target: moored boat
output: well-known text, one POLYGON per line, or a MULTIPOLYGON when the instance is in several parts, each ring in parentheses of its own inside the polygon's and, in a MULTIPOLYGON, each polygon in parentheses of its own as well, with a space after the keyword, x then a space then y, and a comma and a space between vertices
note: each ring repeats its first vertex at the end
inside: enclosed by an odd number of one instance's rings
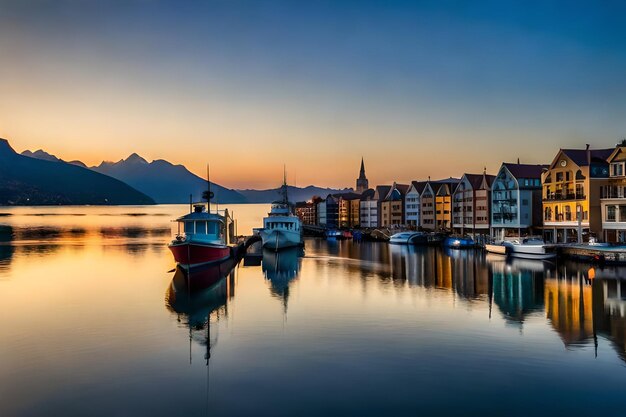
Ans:
POLYGON ((191 212, 176 219, 178 223, 178 232, 175 238, 168 246, 179 266, 186 269, 225 261, 234 255, 234 249, 230 244, 230 240, 233 222, 226 209, 223 214, 207 212, 204 204, 195 204, 191 212))
POLYGON ((490 253, 495 254, 502 255, 506 255, 507 253, 507 246, 506 246, 502 243, 491 243, 489 244, 485 244, 485 250, 490 253))
POLYGON ((275 250, 275 251, 302 245, 302 231, 300 219, 293 213, 293 207, 288 200, 286 178, 283 183, 282 190, 283 200, 272 203, 271 209, 267 216, 263 220, 263 229, 259 229, 259 234, 262 240, 264 249, 275 250))
POLYGON ((426 244, 428 241, 427 235, 423 233, 419 232, 401 232, 395 234, 390 237, 389 242, 391 244, 411 245, 422 244, 426 244))
POLYGON ((556 252, 549 249, 542 238, 531 238, 533 237, 520 240, 506 241, 504 244, 508 250, 509 254, 514 257, 529 259, 538 259, 543 260, 548 259, 552 259, 556 257, 556 252))
POLYGON ((454 249, 458 249, 473 248, 475 245, 473 239, 466 237, 447 237, 443 242, 443 246, 454 249))

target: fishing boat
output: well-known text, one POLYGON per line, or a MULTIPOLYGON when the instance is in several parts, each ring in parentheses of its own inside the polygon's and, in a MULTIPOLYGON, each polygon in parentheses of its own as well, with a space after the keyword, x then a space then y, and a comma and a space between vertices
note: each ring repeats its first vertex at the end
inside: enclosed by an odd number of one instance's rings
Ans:
POLYGON ((402 232, 394 234, 390 237, 389 242, 391 244, 409 245, 424 244, 428 243, 428 239, 426 234, 419 232, 402 232))
POLYGON ((204 204, 195 204, 189 213, 176 219, 178 226, 178 231, 176 236, 168 246, 178 265, 185 269, 192 268, 225 261, 234 255, 234 246, 230 242, 233 221, 226 209, 223 214, 209 212, 204 204))
POLYGON ((211 205, 210 201, 213 197, 210 187, 210 182, 207 177, 208 189, 204 194, 207 203, 190 204, 190 212, 176 219, 178 226, 177 234, 168 246, 173 255, 176 262, 182 269, 189 269, 223 262, 236 255, 241 247, 231 244, 235 235, 235 226, 234 221, 227 210, 211 212, 211 205))
POLYGON ((529 259, 538 259, 543 260, 548 259, 552 259, 556 257, 556 252, 549 250, 542 238, 531 237, 518 240, 508 241, 504 242, 509 254, 514 257, 529 259))
POLYGON ((283 200, 272 203, 271 209, 267 216, 263 220, 263 229, 259 229, 259 234, 262 240, 264 249, 275 250, 279 250, 302 245, 302 231, 300 219, 293 213, 293 207, 288 200, 286 179, 285 175, 281 192, 283 196, 283 200))
POLYGON ((466 237, 447 237, 443 243, 444 246, 453 249, 457 249, 474 248, 475 244, 472 238, 466 237))

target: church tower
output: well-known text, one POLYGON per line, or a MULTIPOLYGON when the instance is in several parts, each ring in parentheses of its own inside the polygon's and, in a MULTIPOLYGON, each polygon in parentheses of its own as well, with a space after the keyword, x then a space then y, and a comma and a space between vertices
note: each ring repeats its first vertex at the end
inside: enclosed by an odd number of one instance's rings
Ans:
POLYGON ((362 157, 360 172, 359 178, 356 181, 356 191, 357 193, 361 193, 365 191, 369 188, 368 180, 365 174, 365 170, 363 158, 362 157))

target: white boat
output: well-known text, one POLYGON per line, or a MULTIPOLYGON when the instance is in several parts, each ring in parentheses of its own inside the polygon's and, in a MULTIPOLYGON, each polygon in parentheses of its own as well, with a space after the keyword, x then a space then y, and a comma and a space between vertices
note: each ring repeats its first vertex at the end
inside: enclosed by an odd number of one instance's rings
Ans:
POLYGON ((485 247, 486 251, 493 254, 506 255, 507 251, 507 246, 506 246, 502 243, 494 243, 490 244, 485 244, 485 247))
POLYGON ((423 243, 427 243, 427 237, 424 233, 416 232, 402 232, 394 234, 390 238, 389 243, 392 244, 413 245, 423 243))
POLYGON ((502 244, 506 246, 511 256, 520 258, 531 259, 551 259, 556 257, 556 252, 546 250, 546 245, 542 238, 526 238, 521 240, 506 241, 502 244))
POLYGON ((259 230, 259 234, 262 240, 263 247, 270 250, 279 250, 302 245, 302 231, 300 219, 293 213, 292 206, 288 201, 286 179, 282 187, 283 199, 284 200, 272 203, 271 209, 267 216, 263 220, 263 228, 259 230))

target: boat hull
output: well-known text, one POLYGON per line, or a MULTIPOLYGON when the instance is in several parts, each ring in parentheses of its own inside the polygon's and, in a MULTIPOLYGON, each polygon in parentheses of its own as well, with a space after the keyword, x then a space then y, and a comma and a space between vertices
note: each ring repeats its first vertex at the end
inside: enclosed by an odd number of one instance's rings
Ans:
POLYGON ((544 245, 527 245, 521 244, 519 245, 511 244, 506 246, 509 248, 509 254, 513 257, 526 259, 530 259, 545 260, 552 259, 556 257, 556 252, 546 252, 544 245))
POLYGON ((504 245, 490 244, 486 244, 485 247, 486 251, 493 254, 506 255, 507 251, 507 249, 504 245))
POLYGON ((269 250, 278 250, 300 246, 302 242, 301 234, 297 231, 281 230, 269 230, 265 229, 260 231, 260 235, 262 240, 262 247, 269 250))
POLYGON ((405 245, 420 245, 428 243, 428 237, 421 233, 397 233, 399 234, 392 235, 389 241, 390 244, 405 245))
POLYGON ((168 246, 174 257, 177 264, 184 268, 190 268, 222 262, 226 260, 232 256, 232 252, 230 246, 215 244, 208 244, 196 242, 176 242, 168 246))

